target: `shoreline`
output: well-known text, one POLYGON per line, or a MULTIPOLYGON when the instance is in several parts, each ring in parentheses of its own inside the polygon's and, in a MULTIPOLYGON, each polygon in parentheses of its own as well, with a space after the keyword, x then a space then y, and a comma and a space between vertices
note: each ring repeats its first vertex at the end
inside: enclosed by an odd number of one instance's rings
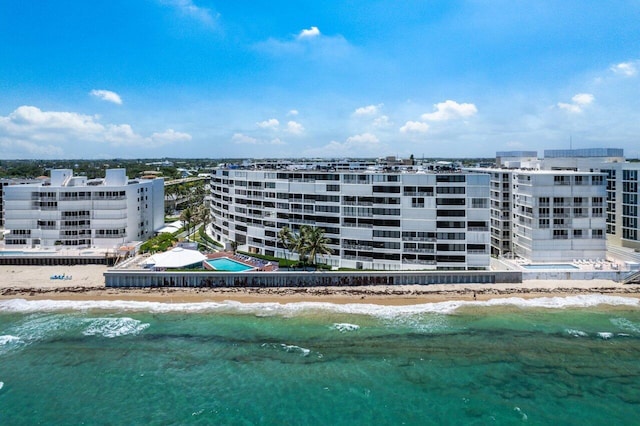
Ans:
POLYGON ((577 295, 594 294, 640 298, 640 285, 627 285, 608 280, 531 280, 518 284, 455 284, 337 287, 250 287, 178 288, 174 287, 152 288, 106 288, 102 274, 108 269, 103 265, 43 266, 8 266, 0 266, 0 300, 14 299, 41 300, 114 300, 183 303, 236 301, 242 303, 275 303, 322 302, 339 304, 360 303, 386 305, 410 305, 450 301, 485 301, 491 299, 509 297, 521 297, 527 299, 541 297, 564 297, 577 295), (62 275, 73 277, 68 280, 51 279, 51 275, 62 275))

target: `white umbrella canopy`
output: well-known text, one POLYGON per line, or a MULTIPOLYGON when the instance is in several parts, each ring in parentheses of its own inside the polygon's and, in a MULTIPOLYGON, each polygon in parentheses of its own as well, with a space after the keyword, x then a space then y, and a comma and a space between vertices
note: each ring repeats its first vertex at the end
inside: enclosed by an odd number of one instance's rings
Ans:
POLYGON ((206 259, 206 256, 196 250, 191 250, 178 247, 163 253, 158 253, 150 257, 144 264, 151 265, 155 268, 182 268, 194 265, 200 263, 206 259))

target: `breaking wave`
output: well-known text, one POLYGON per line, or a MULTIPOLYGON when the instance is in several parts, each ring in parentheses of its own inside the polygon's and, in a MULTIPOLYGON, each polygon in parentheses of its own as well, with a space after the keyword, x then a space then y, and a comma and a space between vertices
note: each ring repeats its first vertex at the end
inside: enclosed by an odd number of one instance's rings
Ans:
POLYGON ((84 320, 90 324, 83 332, 84 335, 91 336, 101 336, 109 338, 113 338, 128 335, 135 335, 148 328, 150 324, 141 322, 141 321, 126 317, 121 318, 96 318, 84 320))
POLYGON ((567 308, 593 307, 601 305, 640 307, 640 299, 636 298, 593 294, 562 297, 546 297, 527 299, 518 297, 498 298, 485 301, 450 301, 412 305, 404 305, 398 306, 356 303, 346 304, 337 304, 320 302, 276 303, 244 303, 232 301, 189 303, 175 303, 132 301, 70 301, 13 299, 0 301, 0 312, 25 313, 71 311, 93 311, 97 310, 162 313, 208 313, 249 314, 263 316, 293 316, 304 313, 325 312, 366 315, 384 318, 393 318, 424 313, 451 314, 464 307, 490 307, 511 306, 525 309, 530 308, 562 309, 567 308))

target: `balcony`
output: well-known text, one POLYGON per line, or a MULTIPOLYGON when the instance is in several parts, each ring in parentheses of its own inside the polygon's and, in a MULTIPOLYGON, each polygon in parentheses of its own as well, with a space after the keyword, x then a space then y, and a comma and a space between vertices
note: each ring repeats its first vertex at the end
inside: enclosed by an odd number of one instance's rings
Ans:
POLYGON ((429 254, 433 254, 435 253, 435 249, 429 249, 409 248, 405 248, 403 251, 406 253, 410 253, 429 254))
POLYGON ((435 265, 438 263, 434 260, 429 260, 409 259, 403 259, 402 262, 404 264, 409 264, 428 265, 435 265))

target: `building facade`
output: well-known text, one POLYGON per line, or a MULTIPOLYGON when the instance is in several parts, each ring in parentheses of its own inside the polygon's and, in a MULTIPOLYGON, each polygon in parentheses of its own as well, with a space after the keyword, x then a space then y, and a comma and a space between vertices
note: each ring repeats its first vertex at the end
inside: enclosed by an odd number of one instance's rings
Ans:
POLYGON ((12 185, 29 184, 39 183, 40 181, 36 179, 27 179, 5 178, 0 178, 0 228, 4 228, 4 191, 5 187, 12 185))
POLYGON ((330 241, 331 254, 324 259, 331 266, 358 269, 396 270, 426 269, 431 270, 484 270, 489 268, 490 246, 489 176, 485 174, 365 171, 277 170, 216 169, 211 180, 212 201, 211 206, 212 227, 216 239, 223 243, 235 242, 241 250, 284 258, 292 255, 278 242, 278 232, 286 226, 297 232, 303 224, 322 228, 330 241))
POLYGON ((595 148, 591 149, 555 150, 545 150, 542 162, 542 168, 549 170, 559 170, 598 171, 606 174, 606 226, 607 238, 610 245, 635 249, 640 249, 640 239, 639 216, 640 204, 638 188, 638 177, 640 173, 640 162, 626 162, 623 149, 609 148, 595 148))
POLYGON ((104 179, 87 180, 85 176, 74 176, 71 169, 51 170, 51 180, 47 183, 5 186, 4 191, 5 242, 6 248, 38 248, 62 246, 79 247, 114 248, 133 241, 145 240, 154 235, 154 231, 164 226, 164 183, 162 179, 146 180, 128 180, 125 169, 108 169, 104 179))
POLYGON ((534 152, 526 152, 525 158, 519 159, 520 152, 499 153, 501 157, 510 159, 508 164, 504 163, 502 168, 472 169, 477 172, 486 171, 491 177, 491 208, 492 254, 496 256, 519 257, 535 262, 563 262, 575 259, 606 259, 607 208, 607 174, 597 171, 579 171, 574 168, 555 168, 551 170, 542 170, 540 161, 535 160, 534 152), (520 168, 523 163, 531 167, 520 168))

